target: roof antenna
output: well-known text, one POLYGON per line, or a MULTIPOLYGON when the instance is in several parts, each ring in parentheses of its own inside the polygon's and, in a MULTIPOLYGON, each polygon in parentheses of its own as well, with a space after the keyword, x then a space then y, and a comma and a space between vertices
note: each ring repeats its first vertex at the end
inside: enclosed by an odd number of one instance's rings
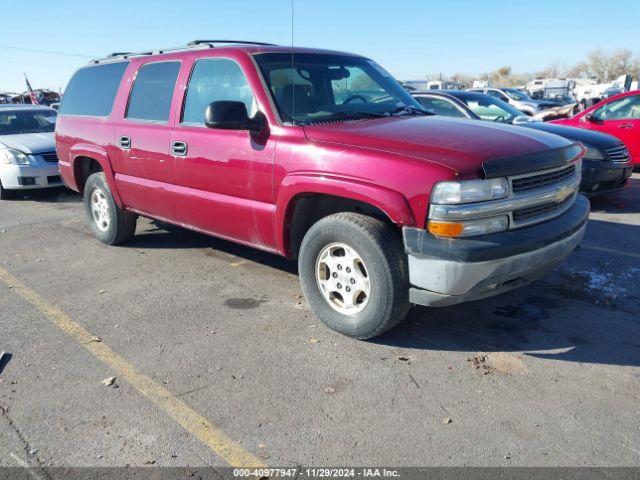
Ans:
POLYGON ((294 13, 294 0, 290 0, 291 6, 291 77, 292 89, 291 87, 292 95, 292 122, 294 126, 296 124, 295 117, 295 90, 294 67, 294 13))

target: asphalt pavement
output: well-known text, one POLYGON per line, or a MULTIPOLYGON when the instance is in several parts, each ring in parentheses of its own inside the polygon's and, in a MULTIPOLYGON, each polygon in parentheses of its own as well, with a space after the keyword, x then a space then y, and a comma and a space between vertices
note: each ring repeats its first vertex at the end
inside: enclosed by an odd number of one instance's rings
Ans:
POLYGON ((0 204, 0 351, 7 352, 0 360, 0 466, 179 466, 236 465, 254 461, 267 466, 470 466, 638 466, 640 462, 640 174, 635 173, 626 191, 594 202, 585 241, 556 272, 528 287, 486 300, 441 309, 413 308, 404 324, 371 342, 356 341, 327 330, 310 312, 301 295, 295 264, 279 257, 141 218, 134 242, 122 247, 106 247, 93 238, 86 227, 80 196, 61 190, 25 195, 0 204))

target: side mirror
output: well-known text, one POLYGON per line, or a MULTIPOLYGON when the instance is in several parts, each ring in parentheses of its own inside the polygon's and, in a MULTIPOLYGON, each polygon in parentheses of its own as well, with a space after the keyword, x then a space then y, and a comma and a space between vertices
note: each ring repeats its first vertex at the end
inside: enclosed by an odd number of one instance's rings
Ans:
POLYGON ((264 122, 264 116, 259 113, 252 120, 248 115, 245 104, 238 101, 217 101, 209 104, 206 109, 205 114, 205 125, 210 128, 233 130, 248 130, 252 133, 259 133, 263 130, 264 122))
POLYGON ((589 113, 583 117, 583 121, 588 122, 599 123, 599 119, 595 116, 594 112, 591 112, 589 113))

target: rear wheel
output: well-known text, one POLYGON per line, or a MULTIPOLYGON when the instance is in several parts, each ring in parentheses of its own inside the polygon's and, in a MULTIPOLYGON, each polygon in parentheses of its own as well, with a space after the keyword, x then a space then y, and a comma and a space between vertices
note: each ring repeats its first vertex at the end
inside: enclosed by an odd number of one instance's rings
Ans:
POLYGON ((321 321, 334 330, 354 338, 365 339, 375 337, 397 325, 405 316, 409 308, 407 267, 400 240, 392 228, 380 220, 365 215, 353 213, 339 213, 321 219, 309 229, 302 242, 299 258, 299 273, 303 291, 311 308, 321 321))
POLYGON ((136 215, 117 206, 111 194, 107 181, 103 172, 98 172, 93 174, 87 179, 84 190, 84 197, 85 209, 90 228, 93 234, 102 242, 111 245, 116 245, 125 243, 131 239, 135 233, 137 219, 136 215))

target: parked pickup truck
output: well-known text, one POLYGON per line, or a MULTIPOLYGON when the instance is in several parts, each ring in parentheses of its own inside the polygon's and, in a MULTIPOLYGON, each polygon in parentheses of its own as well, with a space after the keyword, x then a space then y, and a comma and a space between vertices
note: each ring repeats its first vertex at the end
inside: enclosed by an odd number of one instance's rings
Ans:
POLYGON ((589 205, 578 193, 583 146, 548 133, 430 115, 383 68, 368 58, 351 54, 250 43, 201 40, 182 48, 135 54, 115 54, 80 69, 69 82, 61 106, 55 134, 64 183, 83 194, 90 229, 105 244, 121 244, 133 238, 138 215, 154 218, 298 260, 302 290, 313 312, 332 329, 359 339, 373 338, 402 321, 411 303, 432 306, 450 305, 494 295, 525 284, 551 271, 578 245, 585 230, 589 205))

